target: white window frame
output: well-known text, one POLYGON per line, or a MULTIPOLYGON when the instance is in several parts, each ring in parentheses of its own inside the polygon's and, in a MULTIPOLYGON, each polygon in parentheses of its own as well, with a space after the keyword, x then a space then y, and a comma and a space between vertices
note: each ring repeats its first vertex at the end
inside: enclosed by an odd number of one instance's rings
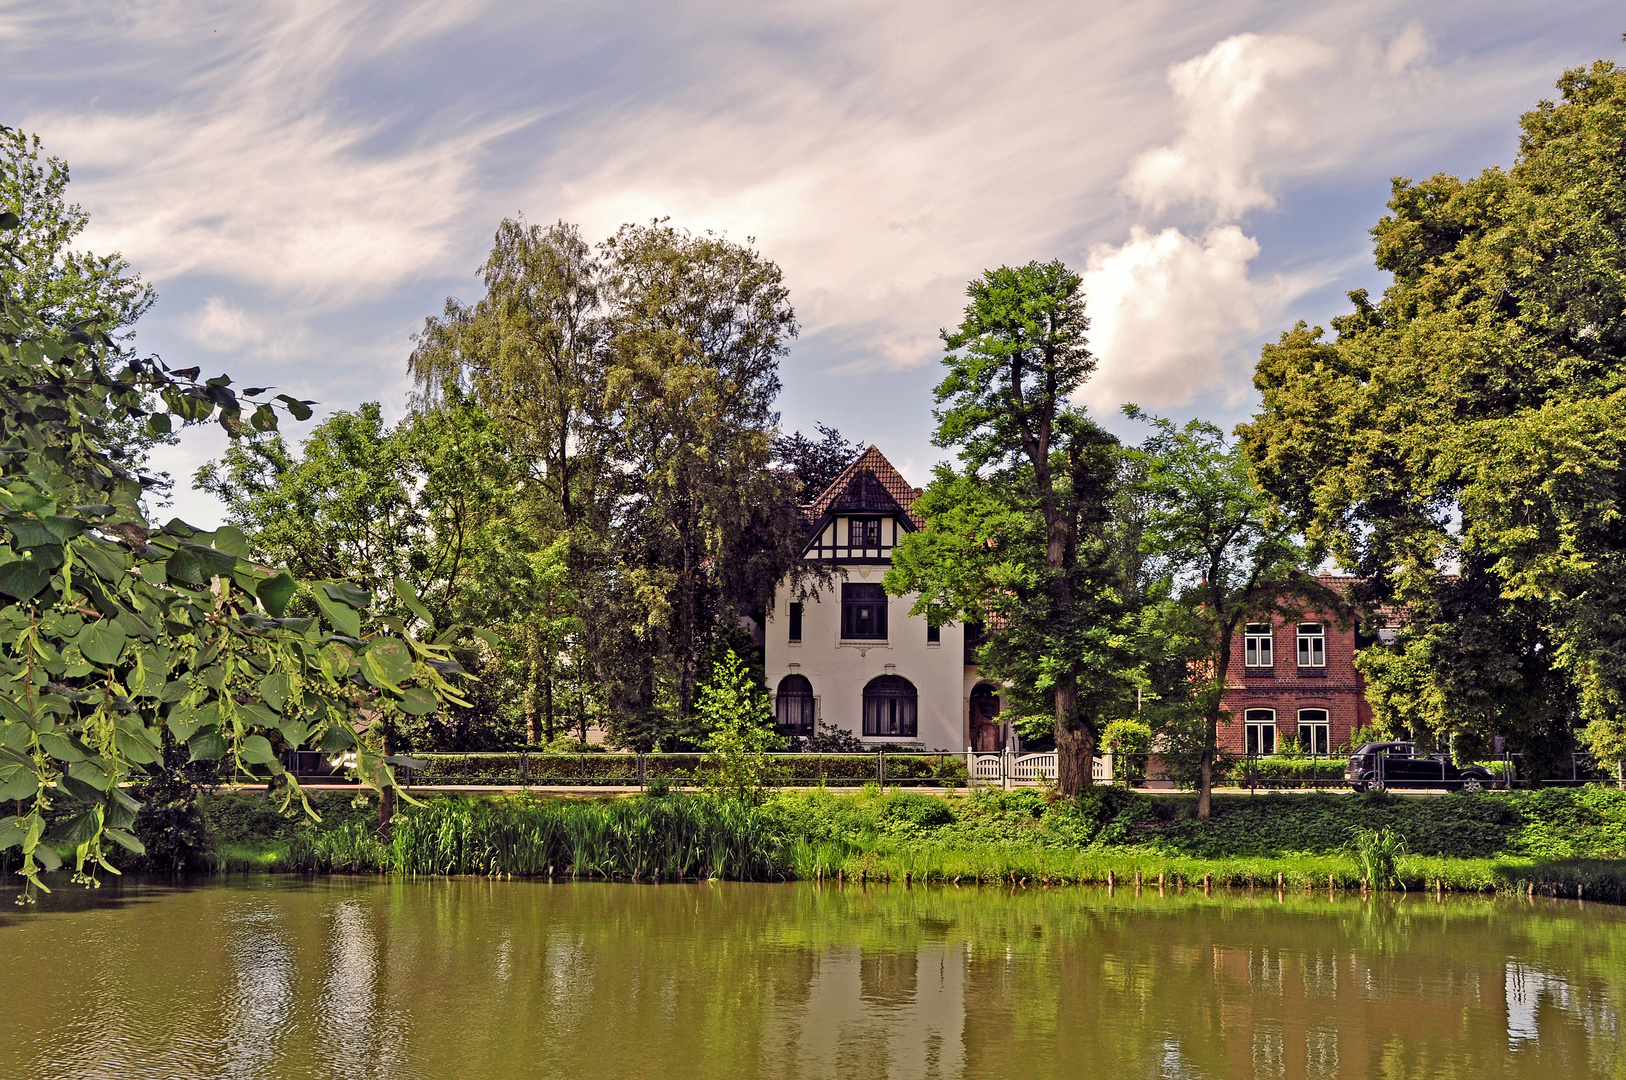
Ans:
POLYGON ((1268 756, 1274 755, 1278 748, 1276 710, 1265 708, 1244 709, 1244 753, 1249 755, 1268 756), (1260 715, 1269 715, 1268 722, 1254 718, 1260 715), (1250 754, 1249 747, 1250 743, 1248 737, 1253 734, 1252 745, 1254 749, 1250 754), (1269 749, 1264 748, 1268 741, 1269 749), (1268 729, 1268 740, 1265 733, 1268 729))
POLYGON ((1297 647, 1298 667, 1303 668, 1325 668, 1325 623, 1307 623, 1298 625, 1297 634, 1297 647))
POLYGON ((1244 633, 1245 668, 1273 668, 1273 631, 1270 624, 1247 624, 1244 633))
POLYGON ((1301 752, 1326 755, 1331 753, 1330 724, 1330 710, 1323 708, 1307 708, 1298 710, 1298 736, 1301 752), (1308 727, 1322 729, 1323 736, 1320 744, 1326 748, 1318 750, 1312 733, 1311 745, 1304 745, 1304 730, 1308 727), (1323 719, 1307 722, 1304 718, 1306 713, 1319 714, 1323 719))

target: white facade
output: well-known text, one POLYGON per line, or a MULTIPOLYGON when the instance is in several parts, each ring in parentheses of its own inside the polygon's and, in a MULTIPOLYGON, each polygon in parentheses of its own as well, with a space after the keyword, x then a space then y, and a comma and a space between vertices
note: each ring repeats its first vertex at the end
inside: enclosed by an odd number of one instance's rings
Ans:
MULTIPOLYGON (((767 683, 774 694, 787 675, 802 675, 812 684, 816 719, 862 736, 869 743, 919 745, 925 750, 963 752, 967 745, 968 699, 976 680, 964 663, 964 628, 958 624, 940 627, 941 642, 929 642, 925 617, 908 615, 915 596, 887 598, 887 636, 883 639, 844 640, 841 635, 840 587, 803 602, 800 642, 789 639, 791 589, 782 584, 764 628, 767 683), (892 735, 863 736, 863 691, 874 678, 899 675, 915 687, 917 697, 916 735, 912 738, 892 735)), ((839 568, 836 576, 849 582, 879 584, 886 566, 849 566, 839 568)))
POLYGON ((998 689, 978 679, 975 667, 966 663, 966 628, 959 623, 932 628, 924 617, 909 615, 917 596, 887 597, 881 587, 895 544, 922 523, 909 512, 917 495, 873 445, 842 472, 814 502, 801 508, 808 528, 803 557, 831 565, 835 581, 798 601, 788 583, 781 583, 763 629, 766 678, 783 731, 810 736, 821 723, 851 732, 869 744, 917 746, 924 751, 963 752, 969 746, 992 750, 1005 745, 1006 728, 983 717, 999 710, 998 689))

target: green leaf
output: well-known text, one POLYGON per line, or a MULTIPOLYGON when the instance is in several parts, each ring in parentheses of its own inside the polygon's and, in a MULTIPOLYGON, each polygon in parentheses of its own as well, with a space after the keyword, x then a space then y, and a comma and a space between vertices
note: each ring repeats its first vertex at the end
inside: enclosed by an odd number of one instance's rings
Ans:
POLYGON ((52 840, 77 845, 94 838, 101 829, 101 817, 96 808, 93 807, 54 825, 50 835, 52 840))
POLYGON ((71 778, 85 785, 99 794, 108 791, 113 785, 113 778, 110 773, 91 761, 82 760, 70 766, 67 772, 71 778))
POLYGON ((25 841, 28 833, 26 819, 18 817, 0 818, 0 851, 19 846, 25 841))
POLYGON ((243 739, 240 754, 243 760, 253 764, 271 764, 277 760, 276 755, 268 739, 260 735, 250 735, 243 739))
POLYGON ((12 537, 12 545, 15 549, 23 550, 35 547, 59 545, 60 540, 47 526, 43 521, 25 516, 8 516, 3 524, 12 537))
POLYGON ((227 748, 225 740, 217 728, 210 728, 198 732, 187 740, 191 761, 205 760, 210 761, 219 760, 225 755, 227 748))
POLYGON ((121 729, 114 729, 114 743, 120 753, 126 760, 138 764, 153 764, 160 760, 158 752, 154 751, 146 740, 121 729))
POLYGON ((273 671, 261 680, 258 687, 262 698, 269 707, 279 713, 282 713, 291 685, 290 675, 284 671, 273 671))
POLYGON ((149 435, 164 436, 172 433, 172 422, 169 414, 162 412, 154 412, 147 417, 146 425, 149 435))
POLYGON ((278 425, 278 420, 274 409, 268 404, 260 404, 250 417, 250 424, 256 430, 262 432, 275 430, 278 425))
POLYGON ((35 559, 14 559, 0 565, 0 592, 10 596, 21 602, 29 601, 45 588, 50 579, 50 571, 35 559))
POLYGON ((423 688, 411 687, 403 690, 399 706, 404 713, 415 716, 426 715, 437 711, 440 706, 440 702, 433 693, 423 688))
POLYGON ((189 542, 180 545, 167 561, 166 566, 169 579, 173 582, 197 585, 207 584, 213 577, 228 574, 236 564, 236 559, 230 554, 189 542))
POLYGON ((0 801, 25 800, 32 799, 39 789, 38 777, 33 770, 24 765, 0 760, 0 801))
POLYGON ((50 845, 42 841, 36 845, 32 854, 39 864, 48 872, 60 869, 62 865, 62 859, 50 845))
POLYGON ((318 587, 312 593, 319 607, 328 620, 339 633, 352 638, 359 637, 361 632, 360 615, 356 609, 339 600, 326 587, 318 587))
POLYGON ((9 211, 0 212, 0 230, 6 230, 8 231, 18 229, 21 223, 19 216, 15 212, 9 211))
POLYGON ((259 583, 256 594, 271 617, 280 619, 297 590, 297 583, 291 574, 284 569, 259 583))
POLYGON ((250 558, 250 546, 244 534, 235 526, 225 525, 215 531, 213 545, 215 549, 243 559, 250 558))
POLYGON ((329 726, 324 732, 318 747, 325 753, 335 754, 350 750, 356 746, 356 739, 353 731, 343 724, 338 724, 329 726))
POLYGON ((371 603, 373 594, 368 590, 347 582, 323 582, 321 587, 330 597, 358 610, 365 610, 371 603))
POLYGON ((286 720, 277 728, 285 741, 291 746, 297 748, 303 744, 309 736, 309 726, 299 721, 291 720, 286 720))
POLYGON ((171 711, 167 719, 167 726, 178 741, 189 743, 193 736, 202 728, 218 725, 218 704, 212 702, 200 708, 180 705, 171 711))
POLYGON ((89 662, 104 666, 110 666, 116 663, 129 640, 124 633, 114 626, 111 620, 103 619, 87 624, 74 641, 89 662))
POLYGON ((25 723, 8 720, 0 722, 0 746, 13 751, 19 752, 28 746, 32 732, 30 727, 25 723))
POLYGON ((57 732, 41 733, 38 737, 39 746, 52 758, 67 763, 82 762, 86 756, 65 736, 57 732))
POLYGON ((80 802, 89 803, 99 803, 102 798, 102 792, 96 787, 69 773, 57 776, 56 785, 59 793, 80 802))
POLYGON ((120 828, 108 827, 103 830, 103 834, 126 849, 137 855, 144 855, 146 850, 142 842, 132 834, 120 828))
POLYGON ((399 692, 400 683, 411 677, 412 669, 411 653, 405 643, 396 638, 379 638, 371 642, 363 658, 363 674, 373 685, 399 692))
POLYGON ((433 630, 434 622, 426 607, 422 604, 416 591, 410 583, 401 577, 395 577, 393 584, 394 592, 398 599, 419 619, 427 626, 433 630))
POLYGON ((297 420, 303 421, 311 418, 312 412, 309 406, 316 402, 303 401, 284 394, 277 396, 277 400, 282 401, 287 407, 291 415, 297 420))

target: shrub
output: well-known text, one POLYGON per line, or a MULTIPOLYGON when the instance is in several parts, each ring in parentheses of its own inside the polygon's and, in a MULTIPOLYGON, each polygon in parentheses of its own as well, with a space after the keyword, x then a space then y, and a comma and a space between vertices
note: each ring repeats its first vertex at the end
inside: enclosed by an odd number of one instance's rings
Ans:
POLYGON ((954 815, 943 798, 910 792, 893 792, 880 798, 876 816, 883 827, 893 827, 904 826, 912 830, 927 830, 951 823, 955 820, 954 815))

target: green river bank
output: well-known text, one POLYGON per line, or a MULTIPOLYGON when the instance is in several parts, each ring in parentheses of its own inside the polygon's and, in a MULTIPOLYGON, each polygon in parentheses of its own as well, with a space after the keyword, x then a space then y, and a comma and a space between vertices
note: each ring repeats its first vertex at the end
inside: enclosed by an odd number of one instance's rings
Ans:
POLYGON ((207 848, 194 851, 189 863, 233 872, 460 874, 656 881, 702 878, 1060 885, 1094 883, 1166 888, 1359 889, 1365 876, 1351 844, 1357 831, 1387 829, 1400 839, 1396 883, 1409 891, 1529 893, 1626 902, 1626 791, 1589 787, 1412 798, 1394 795, 1288 794, 1217 796, 1212 818, 1198 821, 1193 796, 1151 796, 1120 788, 1103 788, 1071 801, 1041 791, 778 793, 751 807, 688 794, 572 798, 532 794, 474 797, 437 796, 401 811, 388 840, 376 836, 371 798, 329 793, 315 798, 321 822, 279 814, 271 797, 256 793, 201 796, 207 848))

